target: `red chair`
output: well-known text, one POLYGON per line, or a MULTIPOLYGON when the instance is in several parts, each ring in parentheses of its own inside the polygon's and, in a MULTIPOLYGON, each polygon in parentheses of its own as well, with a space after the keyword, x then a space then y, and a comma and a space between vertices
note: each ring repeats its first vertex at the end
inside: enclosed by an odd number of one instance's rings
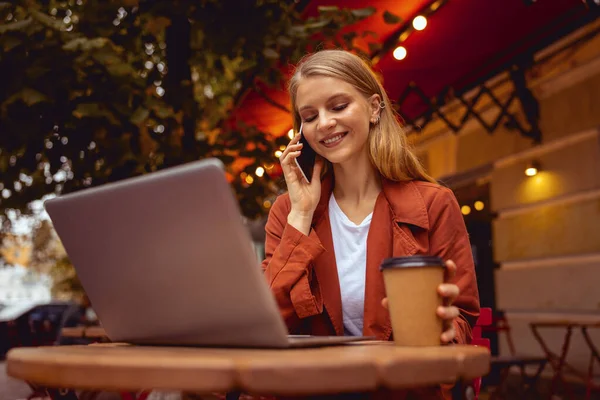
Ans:
MULTIPOLYGON (((491 395, 491 399, 501 397, 501 390, 508 377, 512 367, 518 367, 521 375, 522 388, 525 394, 529 393, 534 391, 538 380, 547 363, 547 359, 543 357, 523 355, 517 353, 512 337, 510 326, 503 312, 499 311, 494 312, 489 308, 482 308, 480 312, 480 316, 473 330, 473 340, 471 344, 485 346, 490 350, 490 340, 482 337, 482 332, 504 333, 508 344, 509 355, 505 356, 493 356, 491 359, 491 367, 500 371, 500 380, 496 389, 491 395), (534 374, 529 374, 526 370, 526 366, 536 366, 534 374)), ((481 379, 479 383, 481 386, 481 379)))
MULTIPOLYGON (((472 338, 471 345, 486 347, 490 351, 490 340, 482 337, 482 327, 492 325, 492 312, 491 308, 480 308, 480 315, 472 331, 472 338)), ((473 383, 474 395, 474 400, 478 400, 482 384, 482 377, 476 379, 473 383)))

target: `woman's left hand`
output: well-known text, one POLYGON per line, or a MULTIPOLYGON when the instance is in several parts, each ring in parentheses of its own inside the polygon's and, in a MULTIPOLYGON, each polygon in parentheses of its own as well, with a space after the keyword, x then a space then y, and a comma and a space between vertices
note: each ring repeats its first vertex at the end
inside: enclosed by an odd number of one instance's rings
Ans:
MULTIPOLYGON (((443 306, 439 306, 436 311, 439 317, 444 320, 444 327, 445 331, 441 334, 441 343, 451 343, 456 337, 456 331, 454 325, 454 320, 459 317, 459 312, 458 308, 452 305, 454 301, 459 295, 460 291, 457 285, 450 283, 443 283, 438 286, 438 292, 443 299, 443 306)), ((445 280, 446 282, 456 274, 456 264, 451 260, 449 260, 445 263, 446 267, 445 280)), ((382 301, 382 304, 387 310, 388 306, 388 301, 385 297, 382 301)))
MULTIPOLYGON (((441 336, 442 343, 451 343, 456 337, 456 333, 454 320, 459 317, 459 312, 458 308, 452 305, 454 301, 460 293, 459 287, 457 285, 450 283, 443 283, 438 286, 438 293, 443 297, 443 305, 438 307, 437 311, 437 315, 444 320, 444 331, 441 336)), ((446 267, 445 280, 446 282, 456 274, 457 266, 451 259, 445 262, 446 267)))

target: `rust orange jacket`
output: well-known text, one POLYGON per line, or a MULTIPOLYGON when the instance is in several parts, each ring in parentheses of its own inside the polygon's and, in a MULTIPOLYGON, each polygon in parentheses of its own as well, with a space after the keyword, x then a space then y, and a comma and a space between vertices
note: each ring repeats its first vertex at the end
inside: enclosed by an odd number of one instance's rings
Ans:
MULTIPOLYGON (((382 191, 376 200, 367 241, 367 256, 363 335, 390 341, 392 330, 388 311, 380 304, 385 295, 384 283, 379 267, 382 260, 391 256, 428 255, 438 256, 445 260, 453 260, 457 266, 457 274, 451 281, 460 287, 460 294, 453 304, 460 309, 460 316, 455 321, 456 343, 468 343, 471 338, 471 328, 479 314, 479 298, 470 243, 461 212, 452 191, 447 188, 432 183, 419 181, 395 182, 382 179, 382 191)), ((333 188, 333 177, 330 173, 323 179, 321 197, 314 214, 310 233, 307 237, 286 222, 291 206, 288 194, 280 195, 273 205, 266 225, 265 259, 262 267, 290 333, 320 335, 343 335, 342 304, 328 211, 328 201, 333 188)))

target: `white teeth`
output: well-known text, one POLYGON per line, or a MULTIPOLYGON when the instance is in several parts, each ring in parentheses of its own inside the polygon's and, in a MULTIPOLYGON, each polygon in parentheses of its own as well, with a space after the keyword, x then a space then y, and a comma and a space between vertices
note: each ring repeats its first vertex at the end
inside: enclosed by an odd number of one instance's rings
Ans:
POLYGON ((341 139, 343 135, 343 133, 332 138, 325 140, 324 141, 325 144, 329 144, 337 141, 341 139))

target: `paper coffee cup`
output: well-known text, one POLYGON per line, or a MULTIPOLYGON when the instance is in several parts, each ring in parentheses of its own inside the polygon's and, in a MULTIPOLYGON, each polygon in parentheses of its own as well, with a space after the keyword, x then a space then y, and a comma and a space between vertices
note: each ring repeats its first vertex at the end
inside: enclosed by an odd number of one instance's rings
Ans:
POLYGON ((444 263, 441 258, 430 256, 412 256, 385 259, 380 266, 383 275, 393 332, 393 337, 395 344, 403 346, 437 346, 441 344, 441 334, 443 330, 443 321, 436 313, 438 306, 443 305, 443 298, 437 293, 438 286, 444 281, 444 263))

